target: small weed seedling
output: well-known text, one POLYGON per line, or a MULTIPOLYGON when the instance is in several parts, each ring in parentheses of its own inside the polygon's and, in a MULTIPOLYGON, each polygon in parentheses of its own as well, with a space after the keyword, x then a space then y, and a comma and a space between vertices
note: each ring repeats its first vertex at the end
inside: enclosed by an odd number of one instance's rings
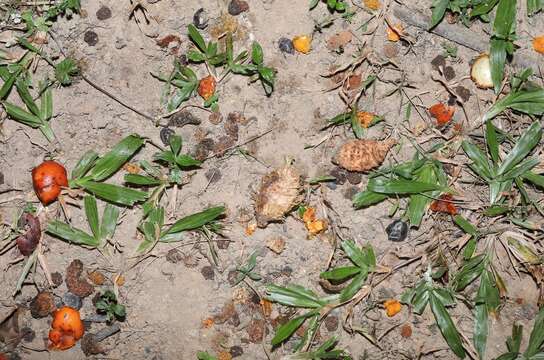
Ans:
POLYGON ((536 360, 544 358, 544 309, 541 309, 536 317, 526 350, 522 354, 520 349, 522 340, 523 328, 521 325, 514 324, 512 328, 512 336, 507 338, 506 345, 508 351, 497 358, 497 360, 536 360))
POLYGON ((126 309, 124 305, 119 304, 116 296, 114 292, 110 290, 106 290, 105 292, 101 294, 98 300, 95 305, 96 309, 99 314, 103 314, 107 315, 108 321, 110 323, 116 320, 120 321, 124 321, 126 317, 126 309))
POLYGON ((262 277, 258 274, 253 271, 256 265, 257 251, 254 251, 251 255, 247 261, 247 263, 236 268, 239 273, 237 278, 232 286, 234 287, 247 278, 249 278, 254 281, 260 281, 262 277))
POLYGON ((348 7, 347 3, 343 0, 310 0, 310 2, 309 6, 310 10, 314 9, 321 1, 326 2, 328 10, 332 12, 345 12, 348 7))

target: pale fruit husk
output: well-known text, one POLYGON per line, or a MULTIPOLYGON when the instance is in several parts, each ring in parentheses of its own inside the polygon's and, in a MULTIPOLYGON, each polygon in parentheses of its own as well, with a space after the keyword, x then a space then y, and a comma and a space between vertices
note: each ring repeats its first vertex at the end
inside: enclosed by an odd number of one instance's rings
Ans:
POLYGON ((493 83, 491 73, 490 57, 486 54, 482 54, 475 60, 471 68, 471 78, 476 84, 479 88, 486 89, 493 87, 493 83))
POLYGON ((256 196, 255 203, 255 216, 257 221, 257 225, 262 228, 266 226, 269 222, 282 220, 287 213, 300 201, 300 196, 301 179, 297 169, 290 165, 286 165, 267 174, 262 179, 259 191, 256 196))
POLYGON ((379 166, 384 160, 390 148, 397 143, 395 139, 390 139, 383 141, 361 139, 349 141, 342 146, 335 157, 334 162, 346 170, 360 172, 368 171, 379 166))

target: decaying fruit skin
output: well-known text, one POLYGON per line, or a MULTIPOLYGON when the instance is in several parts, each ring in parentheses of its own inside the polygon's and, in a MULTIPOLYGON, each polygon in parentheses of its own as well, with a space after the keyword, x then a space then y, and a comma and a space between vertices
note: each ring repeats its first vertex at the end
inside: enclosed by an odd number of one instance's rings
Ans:
POLYGON ((50 349, 64 350, 72 347, 84 334, 84 325, 80 317, 79 311, 69 307, 65 306, 53 312, 53 320, 51 324, 51 329, 48 337, 51 342, 50 349))
POLYGON ((258 227, 263 228, 270 222, 280 220, 300 201, 300 196, 301 178, 299 173, 296 168, 290 165, 286 165, 269 173, 263 177, 259 191, 256 195, 255 202, 255 215, 258 227))
POLYGON ((488 89, 493 87, 493 83, 491 74, 491 70, 490 59, 488 54, 482 54, 476 58, 471 68, 471 78, 474 83, 480 88, 484 89, 488 89))
POLYGON ((35 216, 29 213, 23 213, 19 220, 18 224, 21 229, 26 230, 26 233, 18 237, 16 240, 17 247, 24 256, 28 256, 32 254, 36 248, 41 238, 41 227, 39 219, 35 216))
POLYGON ((54 161, 45 161, 32 170, 32 175, 33 187, 39 199, 43 205, 47 205, 55 201, 61 193, 62 187, 68 187, 68 182, 66 169, 60 164, 54 161))
POLYGON ((390 148, 397 143, 395 139, 390 139, 383 141, 359 139, 355 140, 352 140, 346 143, 341 147, 333 161, 336 164, 347 170, 361 172, 367 171, 377 167, 383 162, 390 148))

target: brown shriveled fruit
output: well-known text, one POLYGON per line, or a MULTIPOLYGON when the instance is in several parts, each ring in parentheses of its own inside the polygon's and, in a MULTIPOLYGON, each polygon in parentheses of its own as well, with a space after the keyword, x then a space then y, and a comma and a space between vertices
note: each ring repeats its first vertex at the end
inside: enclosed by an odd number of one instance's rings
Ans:
POLYGON ((345 169, 351 171, 357 171, 361 172, 370 170, 379 166, 384 160, 390 148, 397 143, 395 139, 390 139, 383 141, 359 139, 349 141, 342 146, 333 161, 333 162, 345 169))
POLYGON ((281 220, 297 203, 299 200, 301 177, 296 168, 290 165, 286 165, 271 172, 263 177, 259 191, 256 195, 255 204, 255 214, 258 226, 264 228, 269 222, 281 220))
POLYGON ((32 254, 36 248, 40 240, 41 236, 41 228, 39 219, 35 216, 29 213, 23 213, 19 220, 18 224, 20 228, 26 230, 26 233, 20 236, 16 239, 16 243, 19 250, 24 256, 28 256, 32 254))
POLYGON ((83 271, 83 264, 80 260, 76 259, 71 262, 66 271, 66 285, 70 292, 82 298, 86 297, 94 292, 94 287, 89 283, 81 276, 83 271))
POLYGON ((55 300, 52 294, 48 291, 44 291, 39 293, 34 297, 30 303, 30 308, 31 314, 33 318, 42 318, 47 316, 53 312, 56 309, 55 304, 55 300))

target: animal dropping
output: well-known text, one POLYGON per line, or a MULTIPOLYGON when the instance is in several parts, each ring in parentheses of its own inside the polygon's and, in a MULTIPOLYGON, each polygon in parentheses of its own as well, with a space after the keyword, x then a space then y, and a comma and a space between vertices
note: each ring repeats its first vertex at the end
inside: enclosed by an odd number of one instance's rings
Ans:
POLYGON ((379 166, 384 160, 390 148, 396 144, 396 140, 390 139, 383 141, 358 139, 356 140, 352 140, 344 144, 340 149, 333 161, 333 163, 337 164, 343 168, 350 171, 357 171, 361 172, 370 170, 379 166))
POLYGON ((257 225, 261 228, 266 227, 269 222, 282 220, 285 214, 289 212, 299 201, 301 181, 300 175, 296 168, 290 165, 287 165, 275 170, 264 176, 261 182, 260 189, 256 195, 255 204, 255 216, 257 221, 257 225))

